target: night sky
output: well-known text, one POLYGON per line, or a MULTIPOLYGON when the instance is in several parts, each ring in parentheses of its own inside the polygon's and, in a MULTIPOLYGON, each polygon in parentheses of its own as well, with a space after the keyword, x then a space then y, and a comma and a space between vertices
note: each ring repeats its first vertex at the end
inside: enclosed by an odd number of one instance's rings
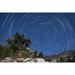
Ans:
POLYGON ((0 42, 4 42, 5 40, 13 35, 17 32, 18 32, 25 35, 32 40, 32 43, 30 47, 31 48, 35 50, 38 50, 40 52, 42 51, 45 55, 49 55, 61 53, 61 52, 69 50, 75 50, 75 14, 73 13, 0 13, 0 42))

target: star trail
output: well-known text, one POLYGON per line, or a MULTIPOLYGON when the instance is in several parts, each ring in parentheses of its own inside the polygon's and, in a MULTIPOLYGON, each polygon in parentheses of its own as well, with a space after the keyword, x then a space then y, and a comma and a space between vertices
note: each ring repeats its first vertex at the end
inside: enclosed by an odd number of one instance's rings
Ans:
MULTIPOLYGON (((33 41, 32 42, 32 43, 30 47, 31 48, 35 50, 39 50, 37 51, 42 52, 47 55, 53 54, 57 54, 62 52, 66 50, 75 49, 74 45, 75 43, 74 43, 75 41, 74 36, 75 38, 74 29, 75 29, 74 25, 72 27, 72 24, 74 24, 74 22, 73 20, 73 22, 71 21, 70 20, 70 19, 72 20, 71 13, 70 15, 68 14, 63 14, 57 13, 59 14, 51 13, 0 13, 0 41, 2 42, 6 40, 8 38, 12 36, 17 32, 24 34, 33 41), (71 24, 70 21, 71 22, 72 22, 71 24)), ((75 15, 74 16, 75 18, 75 15)))

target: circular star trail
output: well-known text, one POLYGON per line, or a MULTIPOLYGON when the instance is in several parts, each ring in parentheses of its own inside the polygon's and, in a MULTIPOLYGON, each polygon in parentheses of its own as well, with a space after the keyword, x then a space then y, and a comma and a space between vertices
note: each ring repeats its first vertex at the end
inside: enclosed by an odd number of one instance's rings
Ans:
POLYGON ((32 43, 30 47, 35 50, 39 50, 37 51, 42 52, 47 55, 48 54, 56 54, 66 50, 69 50, 71 46, 71 38, 72 28, 68 21, 67 20, 64 16, 65 15, 59 14, 51 14, 39 13, 41 14, 37 13, 39 14, 35 13, 31 14, 27 13, 29 14, 25 13, 26 14, 22 13, 24 14, 18 14, 12 13, 14 14, 7 14, 4 20, 3 19, 3 23, 1 29, 1 39, 2 41, 15 34, 16 32, 20 32, 20 33, 24 34, 32 40, 32 43))

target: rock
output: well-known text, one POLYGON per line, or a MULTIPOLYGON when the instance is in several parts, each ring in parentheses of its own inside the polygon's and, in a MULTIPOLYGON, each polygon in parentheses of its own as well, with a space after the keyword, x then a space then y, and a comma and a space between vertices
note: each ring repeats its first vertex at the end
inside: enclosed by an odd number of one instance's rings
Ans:
POLYGON ((16 61, 19 62, 23 62, 24 60, 24 58, 17 58, 16 61))
POLYGON ((57 60, 51 60, 51 62, 57 62, 57 60))
POLYGON ((26 62, 34 62, 34 59, 32 58, 26 58, 26 59, 22 61, 26 62))
POLYGON ((8 62, 13 62, 12 58, 10 57, 5 57, 5 60, 3 61, 8 62))
POLYGON ((42 58, 27 58, 23 61, 26 62, 44 62, 46 61, 42 58))

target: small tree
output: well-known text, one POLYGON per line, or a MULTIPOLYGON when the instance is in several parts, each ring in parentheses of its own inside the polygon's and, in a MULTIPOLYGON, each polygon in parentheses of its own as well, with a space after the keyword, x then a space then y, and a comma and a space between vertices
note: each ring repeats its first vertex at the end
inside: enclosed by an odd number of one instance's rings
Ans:
POLYGON ((39 54, 36 49, 33 53, 33 58, 37 58, 39 54))
POLYGON ((64 58, 62 57, 60 57, 60 62, 64 62, 64 58))
POLYGON ((0 49, 2 49, 2 45, 0 43, 0 49))
POLYGON ((38 56, 38 58, 43 58, 44 57, 42 52, 40 52, 38 56))
POLYGON ((1 44, 0 45, 0 60, 2 57, 2 50, 3 52, 2 48, 3 48, 1 44))

